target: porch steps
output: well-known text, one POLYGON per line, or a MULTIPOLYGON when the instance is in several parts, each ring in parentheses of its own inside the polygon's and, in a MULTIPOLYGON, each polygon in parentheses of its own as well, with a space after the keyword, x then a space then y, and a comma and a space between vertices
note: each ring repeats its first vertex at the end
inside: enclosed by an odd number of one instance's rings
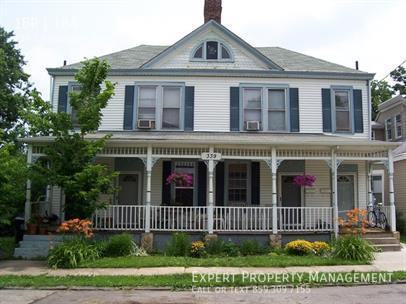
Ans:
POLYGON ((49 249, 60 243, 62 239, 61 236, 49 235, 24 235, 23 240, 19 242, 19 247, 15 248, 14 257, 26 259, 40 258, 47 257, 49 249))
POLYGON ((368 231, 364 236, 364 238, 370 242, 374 247, 380 251, 384 252, 389 251, 400 251, 401 249, 400 241, 396 238, 392 232, 376 231, 368 231))

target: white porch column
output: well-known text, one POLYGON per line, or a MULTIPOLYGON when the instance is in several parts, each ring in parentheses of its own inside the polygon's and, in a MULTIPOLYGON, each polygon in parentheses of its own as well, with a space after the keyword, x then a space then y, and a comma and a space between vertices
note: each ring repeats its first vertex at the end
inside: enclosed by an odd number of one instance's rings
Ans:
MULTIPOLYGON (((26 193, 25 210, 24 214, 25 226, 25 228, 27 224, 31 217, 31 181, 29 178, 26 183, 26 193)), ((27 165, 30 165, 32 162, 32 145, 29 145, 28 147, 27 158, 27 165)))
POLYGON ((278 231, 277 226, 277 213, 278 215, 277 208, 277 181, 276 183, 277 177, 277 169, 276 148, 274 147, 273 146, 272 151, 271 167, 272 181, 272 233, 276 235, 278 231))
MULTIPOLYGON (((207 229, 209 234, 213 234, 214 228, 214 193, 213 195, 214 188, 214 184, 213 180, 214 176, 214 169, 215 165, 214 160, 210 159, 207 164, 208 170, 208 184, 209 182, 208 189, 208 207, 207 211, 208 221, 208 225, 207 229)), ((209 149, 209 153, 214 153, 214 147, 210 147, 209 149)))
POLYGON ((389 195, 390 213, 390 217, 391 231, 394 232, 396 231, 396 210, 395 205, 394 184, 394 169, 393 156, 392 149, 388 149, 388 170, 389 190, 389 195))
POLYGON ((147 148, 146 170, 147 179, 146 184, 147 182, 146 189, 146 197, 145 228, 145 232, 148 233, 150 232, 151 214, 151 184, 152 168, 153 164, 152 159, 152 146, 149 145, 147 148))
POLYGON ((337 182, 337 174, 338 164, 335 150, 332 150, 331 157, 331 172, 332 172, 331 176, 332 182, 332 195, 333 215, 333 221, 334 233, 337 238, 338 236, 339 231, 338 222, 338 203, 337 182))
POLYGON ((367 167, 366 167, 368 171, 368 202, 367 209, 369 209, 369 207, 373 205, 373 201, 372 184, 372 163, 368 161, 366 161, 367 167))

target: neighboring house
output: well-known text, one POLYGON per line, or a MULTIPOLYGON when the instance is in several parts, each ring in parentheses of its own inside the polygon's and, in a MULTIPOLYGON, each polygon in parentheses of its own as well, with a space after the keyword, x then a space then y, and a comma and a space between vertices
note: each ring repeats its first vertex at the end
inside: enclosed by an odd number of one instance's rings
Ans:
MULTIPOLYGON (((338 215, 354 207, 365 208, 371 200, 370 189, 372 175, 369 169, 371 163, 386 161, 391 169, 392 160, 390 152, 397 144, 371 140, 370 105, 370 83, 374 75, 278 47, 253 47, 220 23, 220 11, 212 11, 213 18, 207 14, 204 24, 170 46, 143 45, 100 57, 109 61, 112 69, 109 75, 110 80, 117 83, 115 95, 103 111, 103 119, 98 133, 87 138, 98 138, 106 134, 113 134, 106 147, 96 160, 121 173, 116 180, 121 189, 117 196, 102 198, 112 203, 107 209, 98 211, 93 219, 96 229, 104 231, 128 230, 147 235, 178 231, 228 235, 269 236, 274 240, 289 239, 290 235, 306 234, 313 238, 338 232, 338 215), (166 179, 172 172, 184 172, 192 177, 192 184, 168 185, 166 179), (313 187, 301 187, 294 184, 295 176, 315 175, 316 181, 313 187)), ((81 88, 74 83, 74 75, 82 65, 76 64, 47 69, 52 79, 52 104, 55 111, 71 112, 68 92, 81 88)), ((49 212, 63 216, 63 195, 61 189, 54 187, 47 192, 51 203, 49 212)), ((30 159, 41 155, 42 149, 52 138, 28 138, 30 159)), ((393 201, 389 201, 388 215, 394 213, 393 201)), ((30 201, 26 202, 26 218, 30 217, 30 201)), ((394 217, 389 216, 394 231, 395 227, 394 217)))
MULTIPOLYGON (((378 114, 372 127, 372 131, 376 140, 384 140, 394 142, 403 142, 400 146, 393 151, 394 167, 394 178, 395 200, 397 209, 406 215, 406 96, 398 95, 380 104, 378 108, 378 114)), ((387 174, 383 167, 379 168, 375 167, 374 172, 375 188, 378 189, 377 201, 380 197, 382 201, 385 205, 389 200, 389 186, 387 180, 387 174)))

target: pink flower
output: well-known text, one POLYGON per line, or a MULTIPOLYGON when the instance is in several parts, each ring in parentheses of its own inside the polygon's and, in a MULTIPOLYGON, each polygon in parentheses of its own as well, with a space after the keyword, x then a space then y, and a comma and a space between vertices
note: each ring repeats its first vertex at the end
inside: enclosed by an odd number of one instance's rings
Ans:
POLYGON ((175 184, 179 186, 184 186, 188 187, 193 185, 193 175, 181 172, 172 172, 166 179, 166 183, 169 184, 175 184))
POLYGON ((297 175, 299 176, 295 176, 293 181, 297 186, 310 187, 314 186, 314 184, 316 181, 316 177, 312 175, 297 175))

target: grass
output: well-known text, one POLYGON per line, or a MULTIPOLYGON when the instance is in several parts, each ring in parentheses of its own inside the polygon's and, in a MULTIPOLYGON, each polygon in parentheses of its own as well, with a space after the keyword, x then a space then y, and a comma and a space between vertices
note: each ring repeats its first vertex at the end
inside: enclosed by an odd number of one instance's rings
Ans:
POLYGON ((13 237, 0 237, 0 259, 7 259, 12 257, 14 252, 15 244, 15 238, 13 237))
POLYGON ((334 258, 321 257, 312 255, 304 256, 278 255, 265 255, 253 256, 231 257, 214 257, 202 258, 180 257, 165 256, 155 255, 156 256, 136 257, 130 257, 104 258, 89 262, 82 263, 79 267, 86 268, 131 268, 154 267, 215 267, 279 267, 304 266, 350 265, 367 264, 362 262, 355 262, 334 258))
MULTIPOLYGON (((346 280, 347 283, 339 282, 335 283, 332 279, 325 281, 321 275, 313 280, 307 272, 302 274, 289 276, 282 280, 277 275, 268 278, 265 282, 253 281, 242 275, 237 275, 231 280, 220 280, 202 281, 198 278, 194 277, 190 274, 150 276, 64 276, 58 277, 39 275, 41 276, 20 276, 14 275, 0 276, 0 288, 12 287, 50 288, 55 287, 103 287, 129 288, 138 287, 165 287, 175 289, 189 289, 193 287, 211 287, 222 286, 226 287, 249 286, 296 285, 294 286, 306 284, 311 286, 352 284, 351 281, 346 280)), ((385 277, 392 282, 406 279, 406 272, 394 272, 391 278, 387 276, 385 277)), ((355 273, 341 273, 342 276, 355 277, 355 273)), ((369 273, 371 274, 382 275, 389 274, 384 272, 369 273)), ((330 273, 325 273, 325 277, 329 277, 330 273)), ((334 273, 337 279, 339 273, 334 273)))

